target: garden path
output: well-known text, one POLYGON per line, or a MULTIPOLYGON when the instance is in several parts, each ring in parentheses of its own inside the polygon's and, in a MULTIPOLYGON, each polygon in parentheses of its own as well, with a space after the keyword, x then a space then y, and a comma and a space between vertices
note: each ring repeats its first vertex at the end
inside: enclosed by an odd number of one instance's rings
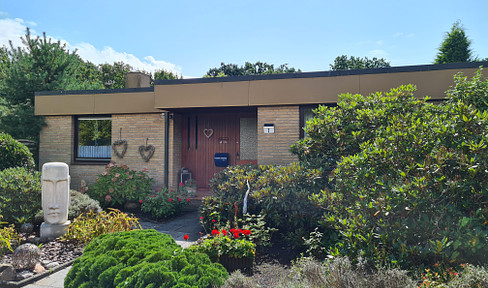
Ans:
MULTIPOLYGON (((154 229, 159 232, 171 235, 180 246, 184 247, 188 247, 200 237, 200 233, 204 231, 200 224, 199 219, 199 211, 190 211, 180 216, 172 219, 171 219, 163 223, 154 221, 142 220, 139 221, 143 229, 154 229), (189 239, 186 241, 183 239, 184 235, 188 235, 189 239)), ((26 288, 64 288, 64 279, 72 266, 68 267, 39 280, 31 284, 24 286, 26 288)))

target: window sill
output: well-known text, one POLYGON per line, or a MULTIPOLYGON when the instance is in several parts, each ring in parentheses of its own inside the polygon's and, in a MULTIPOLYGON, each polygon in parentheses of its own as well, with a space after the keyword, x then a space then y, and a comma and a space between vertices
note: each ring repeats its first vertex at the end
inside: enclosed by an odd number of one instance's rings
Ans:
POLYGON ((76 160, 71 162, 71 165, 97 165, 104 166, 110 163, 110 160, 103 161, 85 160, 76 160))

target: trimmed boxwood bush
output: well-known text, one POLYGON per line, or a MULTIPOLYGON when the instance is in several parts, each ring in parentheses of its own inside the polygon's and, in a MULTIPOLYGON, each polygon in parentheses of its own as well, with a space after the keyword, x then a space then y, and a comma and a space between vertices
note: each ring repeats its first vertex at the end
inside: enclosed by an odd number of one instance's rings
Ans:
POLYGON ((0 170, 13 167, 23 167, 32 170, 35 168, 35 163, 32 154, 27 147, 23 144, 14 139, 7 133, 0 132, 0 170))
POLYGON ((176 243, 170 235, 163 234, 151 229, 152 230, 137 230, 103 235, 96 238, 85 247, 83 254, 74 262, 72 267, 65 279, 64 286, 68 288, 83 287, 154 287, 207 288, 222 285, 228 276, 226 270, 219 263, 212 263, 206 254, 199 253, 183 250, 176 243))
POLYGON ((10 168, 0 171, 0 215, 3 215, 3 220, 11 224, 20 224, 30 222, 36 214, 41 208, 41 192, 40 173, 36 171, 31 171, 23 167, 18 167, 14 168, 10 168))

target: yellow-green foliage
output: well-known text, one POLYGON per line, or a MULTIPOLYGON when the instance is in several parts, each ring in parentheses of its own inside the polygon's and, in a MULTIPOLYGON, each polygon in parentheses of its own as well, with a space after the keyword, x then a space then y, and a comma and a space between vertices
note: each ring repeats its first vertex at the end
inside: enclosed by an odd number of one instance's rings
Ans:
POLYGON ((211 262, 207 255, 188 251, 183 251, 170 236, 153 230, 134 230, 132 231, 103 235, 93 240, 90 244, 86 246, 83 255, 76 260, 65 279, 64 287, 70 288, 81 287, 102 287, 106 288, 117 287, 165 287, 208 288, 221 285, 228 276, 226 270, 219 264, 211 262))
POLYGON ((12 252, 13 252, 12 244, 16 243, 19 244, 21 239, 19 234, 18 234, 14 228, 14 224, 10 225, 11 226, 1 228, 0 231, 0 256, 8 250, 12 252))
POLYGON ((108 209, 112 211, 108 212, 103 211, 99 213, 92 211, 86 214, 83 214, 76 218, 69 226, 68 231, 62 238, 62 240, 81 242, 88 243, 94 238, 101 235, 115 232, 128 231, 134 229, 140 229, 140 225, 137 217, 131 216, 116 209, 108 209))

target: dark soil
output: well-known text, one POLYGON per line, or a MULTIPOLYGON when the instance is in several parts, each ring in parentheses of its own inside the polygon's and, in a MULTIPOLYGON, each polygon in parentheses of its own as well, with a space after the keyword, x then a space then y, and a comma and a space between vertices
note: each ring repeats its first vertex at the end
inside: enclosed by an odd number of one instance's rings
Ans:
MULTIPOLYGON (((31 243, 35 244, 39 246, 41 251, 40 263, 52 263, 56 266, 59 266, 54 263, 55 262, 60 265, 67 263, 74 260, 82 254, 84 245, 83 243, 78 244, 61 241, 58 239, 49 242, 43 243, 39 243, 37 240, 39 239, 37 234, 32 234, 30 235, 23 235, 21 244, 27 243, 31 243)), ((0 264, 12 264, 12 254, 11 252, 2 256, 0 260, 0 264)), ((18 273, 22 272, 22 270, 17 270, 18 273)))

